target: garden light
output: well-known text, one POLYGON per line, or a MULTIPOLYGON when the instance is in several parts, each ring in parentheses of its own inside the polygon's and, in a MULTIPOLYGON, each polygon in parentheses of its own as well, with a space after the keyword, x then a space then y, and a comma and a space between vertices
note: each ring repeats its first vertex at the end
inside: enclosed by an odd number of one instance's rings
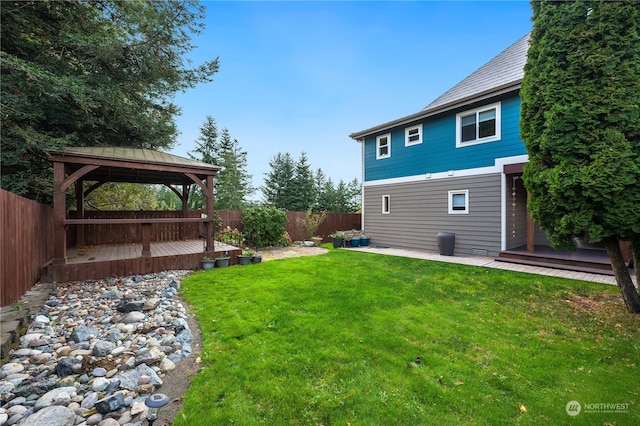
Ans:
POLYGON ((160 409, 169 403, 169 398, 167 395, 160 393, 150 395, 145 401, 145 404, 148 408, 146 417, 149 426, 152 426, 154 421, 158 419, 160 409))

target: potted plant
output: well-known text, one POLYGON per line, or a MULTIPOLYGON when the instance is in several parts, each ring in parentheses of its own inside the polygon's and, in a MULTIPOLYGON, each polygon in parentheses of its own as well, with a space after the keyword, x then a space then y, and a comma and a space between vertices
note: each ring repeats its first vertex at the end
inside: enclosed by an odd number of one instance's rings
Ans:
POLYGON ((360 235, 354 233, 354 234, 351 239, 350 243, 351 247, 359 247, 360 245, 360 235))
POLYGON ((370 237, 364 234, 363 233, 360 237, 360 246, 368 246, 370 241, 370 237))
POLYGON ((239 265, 246 265, 250 263, 252 258, 254 254, 254 252, 250 250, 244 250, 241 255, 238 256, 238 261, 239 265))
POLYGON ((228 254, 229 253, 225 251, 224 256, 219 257, 215 259, 215 267, 225 267, 229 266, 229 262, 230 258, 228 254))
POLYGON ((336 231, 328 236, 332 239, 333 248, 337 248, 342 247, 344 238, 344 234, 341 232, 336 231))
POLYGON ((262 259, 262 256, 257 253, 256 253, 252 255, 251 259, 251 263, 260 263, 262 259))
POLYGON ((207 270, 212 269, 214 268, 215 260, 207 256, 206 256, 201 259, 201 263, 202 269, 207 270))
POLYGON ((353 236, 352 232, 348 231, 347 231, 343 233, 343 241, 344 247, 351 247, 351 241, 353 236))
POLYGON ((311 239, 316 247, 319 247, 322 242, 323 238, 319 236, 313 236, 311 239))

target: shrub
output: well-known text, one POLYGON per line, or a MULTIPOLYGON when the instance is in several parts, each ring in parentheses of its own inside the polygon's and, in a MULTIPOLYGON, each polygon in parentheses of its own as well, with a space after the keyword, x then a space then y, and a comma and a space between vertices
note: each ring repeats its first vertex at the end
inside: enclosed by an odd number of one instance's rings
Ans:
POLYGON ((220 232, 217 239, 220 242, 225 244, 234 245, 240 247, 244 241, 244 237, 241 231, 236 228, 232 229, 228 226, 220 232))
POLYGON ((256 247, 263 247, 283 244, 283 236, 285 232, 285 226, 287 222, 287 218, 285 212, 275 207, 268 205, 257 205, 248 208, 243 211, 242 222, 245 234, 248 240, 248 243, 256 247))
POLYGON ((320 225, 325 220, 326 216, 326 211, 318 213, 314 213, 310 210, 308 210, 304 218, 301 218, 297 220, 299 226, 302 232, 304 240, 310 240, 314 236, 316 231, 320 225))

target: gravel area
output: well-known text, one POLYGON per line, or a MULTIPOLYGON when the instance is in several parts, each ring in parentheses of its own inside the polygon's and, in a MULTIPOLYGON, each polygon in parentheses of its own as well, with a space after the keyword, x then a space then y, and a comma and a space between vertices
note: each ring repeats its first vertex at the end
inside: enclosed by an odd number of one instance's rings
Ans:
MULTIPOLYGON (((0 425, 91 426, 141 426, 147 424, 144 400, 153 393, 163 393, 169 397, 169 404, 162 409, 155 426, 169 426, 182 408, 182 397, 187 391, 191 380, 201 367, 199 355, 202 345, 198 324, 179 294, 182 279, 191 271, 166 271, 160 273, 59 284, 37 313, 33 314, 18 347, 10 351, 9 358, 0 368, 0 425)), ((327 249, 316 247, 293 246, 289 247, 260 249, 263 261, 327 253, 327 249)))

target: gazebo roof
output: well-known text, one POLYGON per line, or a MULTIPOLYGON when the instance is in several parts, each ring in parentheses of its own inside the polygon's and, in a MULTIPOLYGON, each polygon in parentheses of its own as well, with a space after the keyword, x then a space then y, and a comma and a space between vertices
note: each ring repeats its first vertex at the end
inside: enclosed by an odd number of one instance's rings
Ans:
POLYGON ((208 176, 215 176, 221 167, 167 153, 148 149, 125 147, 71 147, 57 151, 48 151, 50 161, 65 163, 65 171, 69 176, 87 165, 100 166, 82 176, 83 180, 94 181, 125 182, 147 184, 191 184, 195 182, 186 174, 192 174, 203 180, 208 176))

